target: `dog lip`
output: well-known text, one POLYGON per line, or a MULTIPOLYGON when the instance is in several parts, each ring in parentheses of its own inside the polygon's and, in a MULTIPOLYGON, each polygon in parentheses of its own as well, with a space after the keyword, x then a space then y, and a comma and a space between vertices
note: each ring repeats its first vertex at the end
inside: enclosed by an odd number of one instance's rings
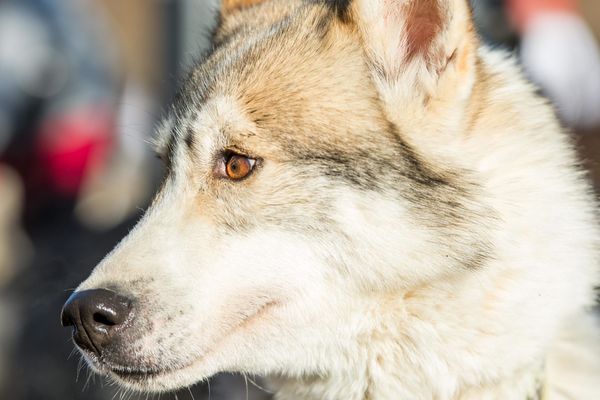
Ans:
POLYGON ((91 367, 97 370, 98 373, 103 374, 111 373, 124 380, 139 381, 150 379, 164 375, 174 371, 179 368, 168 369, 170 368, 143 367, 127 366, 112 362, 103 358, 99 358, 94 355, 87 355, 88 361, 91 367))
POLYGON ((137 381, 145 380, 165 375, 173 371, 168 369, 161 369, 143 368, 139 369, 127 367, 118 366, 110 365, 105 365, 105 368, 112 373, 122 379, 137 381))
POLYGON ((163 374, 169 372, 166 370, 163 371, 159 370, 146 370, 124 369, 120 369, 110 368, 110 372, 111 372, 121 377, 151 377, 163 374))

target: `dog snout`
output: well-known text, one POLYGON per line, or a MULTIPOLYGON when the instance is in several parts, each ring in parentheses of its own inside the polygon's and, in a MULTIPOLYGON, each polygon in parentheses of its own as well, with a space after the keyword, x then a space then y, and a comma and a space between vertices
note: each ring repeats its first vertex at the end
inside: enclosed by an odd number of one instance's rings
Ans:
POLYGON ((115 340, 122 329, 131 318, 133 313, 131 300, 107 289, 93 289, 73 293, 63 307, 61 314, 61 322, 64 327, 73 326, 73 339, 79 347, 100 356, 103 350, 115 340))

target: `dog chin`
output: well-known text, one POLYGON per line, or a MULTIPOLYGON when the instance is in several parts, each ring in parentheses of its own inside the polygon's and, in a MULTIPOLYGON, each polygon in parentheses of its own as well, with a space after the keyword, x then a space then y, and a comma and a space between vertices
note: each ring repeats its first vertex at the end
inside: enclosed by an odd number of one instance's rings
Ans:
POLYGON ((176 370, 163 370, 141 371, 130 369, 111 369, 106 373, 112 380, 127 388, 143 392, 163 392, 177 389, 186 385, 177 383, 181 378, 181 374, 176 370))
POLYGON ((123 387, 141 392, 158 393, 176 390, 193 384, 203 379, 196 376, 192 376, 186 373, 187 367, 172 369, 167 369, 137 370, 132 368, 110 367, 104 367, 101 373, 105 375, 123 387))
POLYGON ((125 388, 140 392, 151 393, 167 392, 191 385, 201 380, 197 375, 192 376, 185 371, 190 369, 193 363, 185 366, 170 368, 147 368, 131 366, 124 366, 99 360, 95 357, 84 353, 84 357, 91 370, 95 373, 106 377, 125 388))

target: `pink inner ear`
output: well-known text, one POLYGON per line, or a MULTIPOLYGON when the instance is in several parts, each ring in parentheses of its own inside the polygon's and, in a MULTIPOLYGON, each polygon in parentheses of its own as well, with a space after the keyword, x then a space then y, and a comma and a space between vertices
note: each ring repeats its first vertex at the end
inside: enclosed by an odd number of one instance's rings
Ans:
MULTIPOLYGON (((444 29, 444 20, 441 8, 438 0, 411 0, 405 6, 404 14, 406 19, 406 38, 407 47, 405 56, 407 61, 410 61, 416 57, 421 56, 429 58, 431 55, 432 45, 436 37, 444 29)), ((395 1, 388 0, 391 4, 395 1)))

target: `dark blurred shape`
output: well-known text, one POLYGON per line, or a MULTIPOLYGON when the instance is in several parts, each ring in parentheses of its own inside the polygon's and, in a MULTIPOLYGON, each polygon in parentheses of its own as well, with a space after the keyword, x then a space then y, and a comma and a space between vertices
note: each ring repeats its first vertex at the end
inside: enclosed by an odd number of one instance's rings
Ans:
POLYGON ((50 197, 75 198, 85 176, 95 169, 103 168, 113 136, 115 115, 115 101, 118 85, 111 40, 101 40, 106 34, 90 3, 84 0, 4 0, 0 5, 0 137, 6 148, 4 159, 14 165, 24 177, 30 202, 38 206, 50 197))
POLYGON ((15 171, 0 164, 0 322, 0 398, 2 388, 7 386, 11 368, 11 361, 15 354, 15 343, 20 332, 20 325, 19 308, 15 298, 6 293, 8 286, 16 274, 20 272, 28 260, 31 252, 30 244, 20 226, 20 218, 23 199, 23 190, 21 180, 15 171))
POLYGON ((473 14, 480 36, 489 44, 495 47, 501 46, 509 50, 514 49, 518 41, 518 37, 514 28, 508 20, 508 16, 505 7, 505 0, 470 0, 472 5, 473 14))

